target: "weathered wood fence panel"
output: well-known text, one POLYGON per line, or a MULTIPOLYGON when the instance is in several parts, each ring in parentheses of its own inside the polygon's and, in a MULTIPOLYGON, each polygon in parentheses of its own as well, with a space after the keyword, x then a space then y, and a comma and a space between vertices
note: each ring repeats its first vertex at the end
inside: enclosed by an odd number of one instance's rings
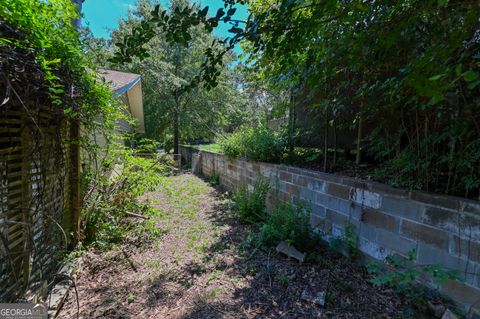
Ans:
POLYGON ((3 106, 0 110, 0 275, 0 302, 13 301, 29 292, 32 295, 46 291, 54 278, 62 253, 66 250, 71 229, 71 188, 68 182, 71 169, 68 156, 69 124, 67 120, 50 106, 40 106, 36 103, 29 103, 17 100, 3 106))

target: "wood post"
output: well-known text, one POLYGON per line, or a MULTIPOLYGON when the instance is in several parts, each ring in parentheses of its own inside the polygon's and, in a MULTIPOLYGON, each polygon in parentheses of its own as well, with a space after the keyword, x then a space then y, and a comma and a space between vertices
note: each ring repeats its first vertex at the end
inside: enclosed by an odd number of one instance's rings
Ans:
POLYGON ((361 161, 361 143, 363 136, 363 120, 364 122, 363 116, 364 118, 363 111, 363 100, 360 104, 359 117, 358 128, 357 135, 357 139, 356 158, 356 165, 359 165, 361 161))
POLYGON ((70 119, 70 139, 69 150, 70 170, 69 174, 70 194, 70 204, 72 221, 73 241, 74 246, 78 243, 80 234, 80 219, 81 209, 80 186, 80 147, 79 143, 80 135, 80 123, 78 119, 70 119))

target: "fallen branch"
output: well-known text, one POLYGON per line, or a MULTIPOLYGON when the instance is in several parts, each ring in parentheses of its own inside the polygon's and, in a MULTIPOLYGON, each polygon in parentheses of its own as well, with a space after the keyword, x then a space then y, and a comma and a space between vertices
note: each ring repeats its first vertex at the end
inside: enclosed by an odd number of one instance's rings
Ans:
POLYGON ((150 217, 134 213, 129 212, 125 212, 126 215, 130 217, 140 218, 143 219, 147 220, 151 218, 150 217))

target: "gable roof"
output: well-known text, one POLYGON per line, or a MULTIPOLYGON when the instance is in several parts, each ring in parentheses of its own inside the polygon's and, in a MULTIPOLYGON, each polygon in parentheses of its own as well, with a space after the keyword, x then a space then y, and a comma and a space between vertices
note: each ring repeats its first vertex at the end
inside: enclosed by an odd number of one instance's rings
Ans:
POLYGON ((122 72, 113 70, 103 69, 99 69, 100 75, 110 84, 110 88, 115 92, 115 95, 123 94, 131 88, 141 80, 141 76, 137 74, 122 72))

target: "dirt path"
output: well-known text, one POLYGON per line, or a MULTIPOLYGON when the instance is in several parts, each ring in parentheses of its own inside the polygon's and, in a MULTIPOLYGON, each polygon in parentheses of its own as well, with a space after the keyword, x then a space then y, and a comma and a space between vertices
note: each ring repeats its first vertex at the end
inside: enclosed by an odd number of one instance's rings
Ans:
MULTIPOLYGON (((251 226, 240 225, 229 209, 230 202, 202 180, 192 175, 186 174, 167 178, 157 192, 147 194, 144 198, 159 210, 156 222, 162 233, 155 240, 145 243, 138 237, 107 252, 90 252, 85 256, 83 266, 78 278, 78 289, 81 318, 316 318, 401 318, 401 305, 392 291, 376 289, 366 282, 364 270, 344 258, 320 248, 313 261, 300 265, 272 252, 257 250, 251 226), (301 295, 304 290, 312 292, 327 291, 326 305, 322 307, 302 300, 301 295)), ((75 294, 71 293, 61 313, 60 318, 75 318, 77 311, 75 294)))

